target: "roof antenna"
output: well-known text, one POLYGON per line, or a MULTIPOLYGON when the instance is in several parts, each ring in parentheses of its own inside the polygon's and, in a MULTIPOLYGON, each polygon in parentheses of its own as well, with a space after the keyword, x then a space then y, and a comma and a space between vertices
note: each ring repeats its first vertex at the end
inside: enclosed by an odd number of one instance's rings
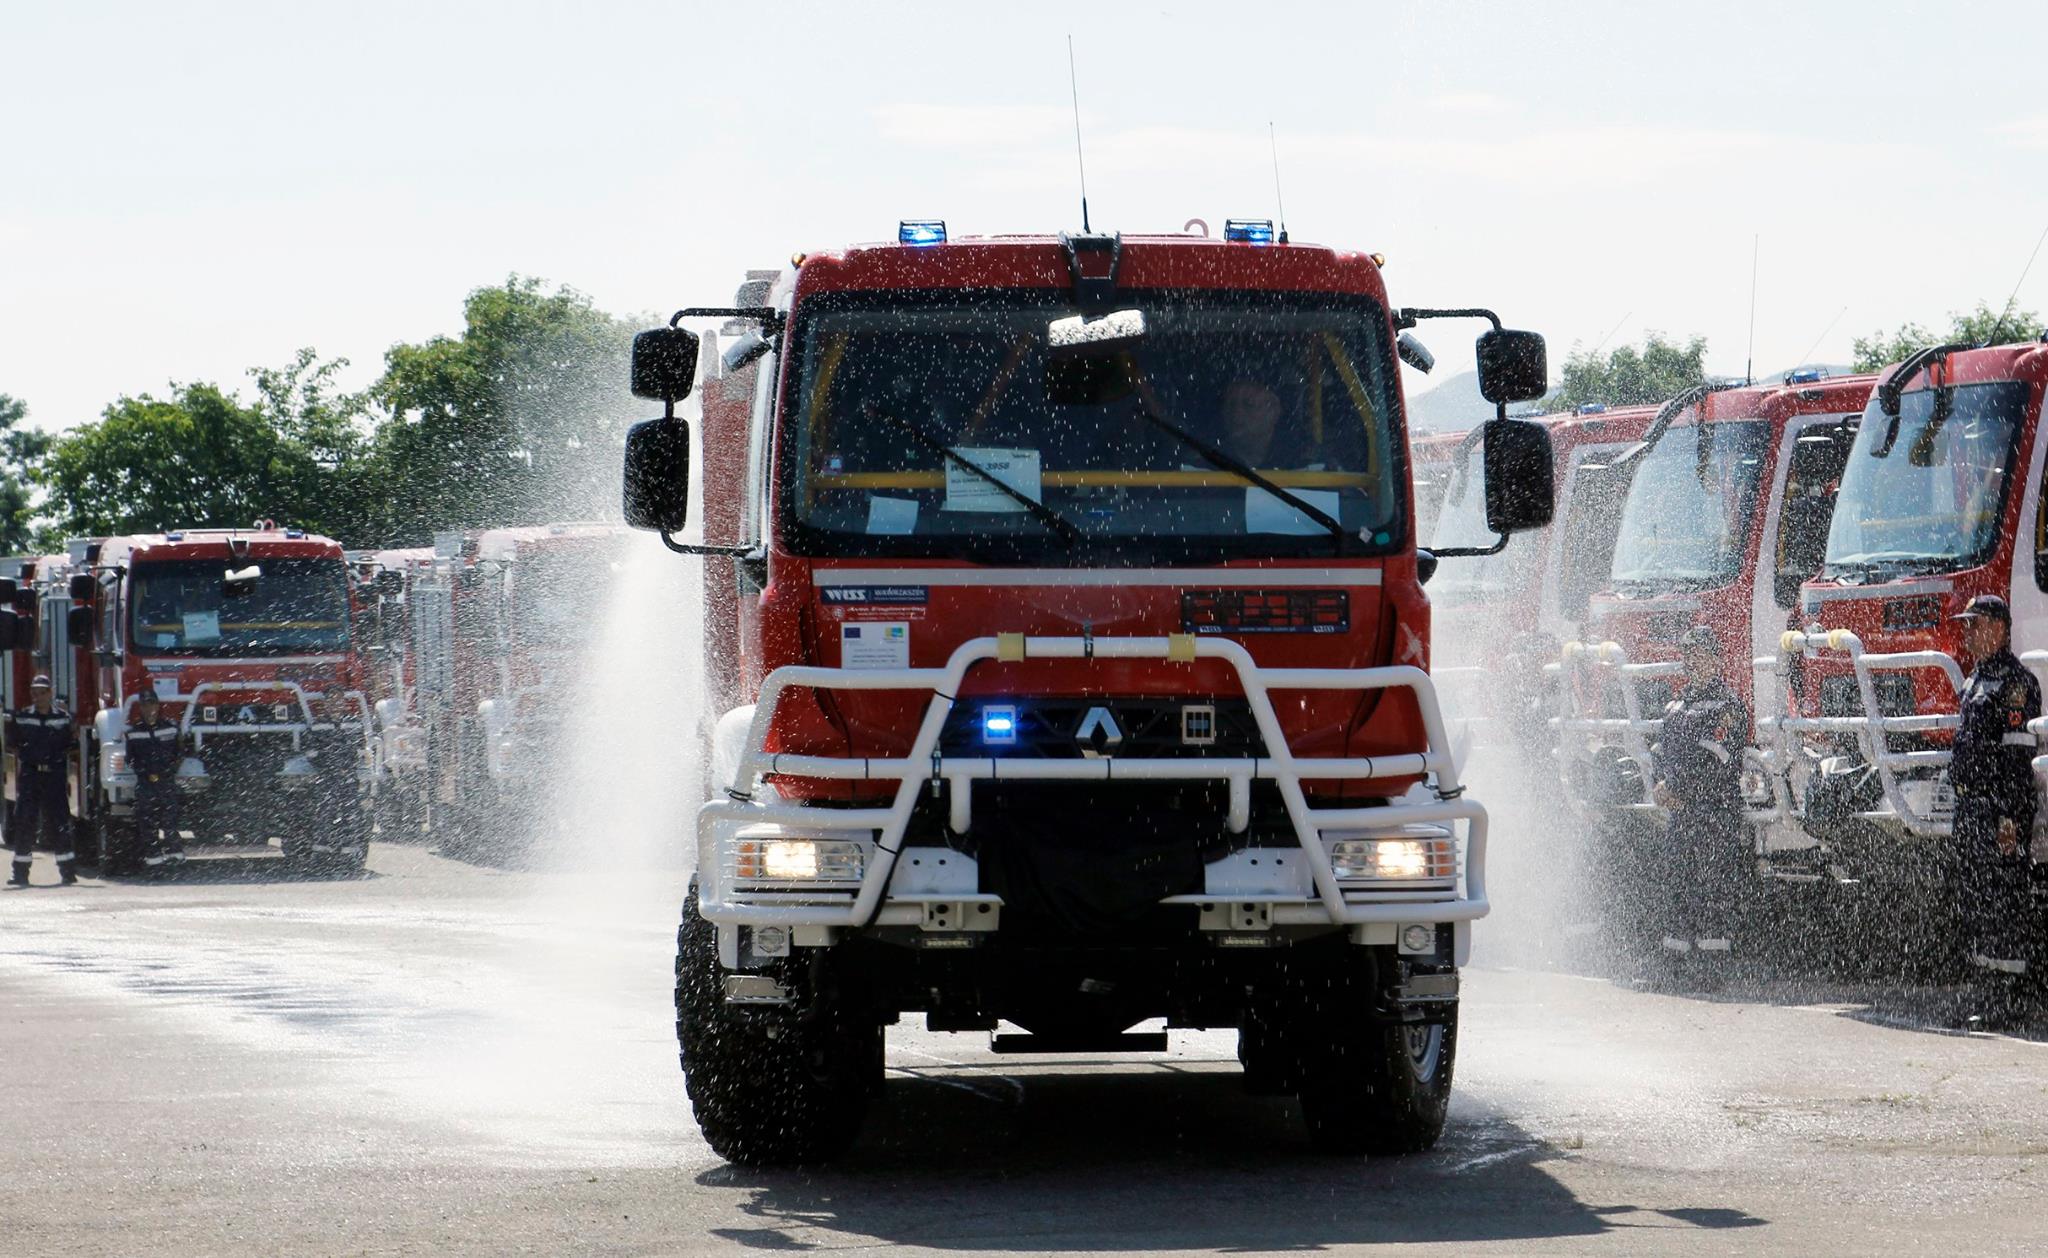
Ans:
POLYGON ((2048 241, 2048 227, 2044 227, 2044 231, 2035 246, 1992 332, 1984 343, 1985 346, 1998 344, 1998 337, 2002 332, 2016 302, 2017 294, 2041 249, 2043 241, 2048 241))
POLYGON ((1633 310, 1625 313, 1589 352, 1589 355, 1597 355, 1627 321, 1632 317, 1633 310))
POLYGON ((1271 151, 1275 184, 1276 200, 1279 217, 1279 228, 1277 243, 1288 244, 1288 236, 1277 153, 1277 142, 1273 122, 1269 119, 1269 147, 1271 151))
POLYGON ((1760 232, 1753 239, 1752 284, 1748 343, 1745 373, 1745 386, 1752 385, 1754 381, 1753 366, 1753 353, 1757 288, 1758 258, 1760 250, 1760 232))
POLYGON ((1070 85, 1073 108, 1083 219, 1083 234, 1092 234, 1089 219, 1085 172, 1085 160, 1082 142, 1081 125, 1078 103, 1077 75, 1075 68, 1072 36, 1070 32, 1067 37, 1069 55, 1070 85))
POLYGON ((1812 355, 1822 341, 1839 321, 1849 307, 1845 304, 1797 361, 1793 365, 1795 369, 1808 365, 1812 355))

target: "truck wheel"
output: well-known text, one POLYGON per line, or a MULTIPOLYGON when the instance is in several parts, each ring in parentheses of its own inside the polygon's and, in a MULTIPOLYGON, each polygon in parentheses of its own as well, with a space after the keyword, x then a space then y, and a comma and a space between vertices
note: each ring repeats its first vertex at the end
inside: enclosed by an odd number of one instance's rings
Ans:
POLYGON ((678 1039, 686 1089, 698 1124, 712 1150, 733 1163, 757 1166, 801 1165, 826 1161, 844 1152, 856 1139, 881 1070, 883 1027, 830 1012, 811 1018, 804 1006, 734 1006, 725 1002, 715 927, 700 916, 695 886, 688 893, 679 934, 675 995, 678 1039))
POLYGON ((136 850, 136 836, 132 819, 116 819, 102 813, 93 817, 86 828, 89 837, 81 848, 97 848, 99 869, 103 875, 125 875, 135 872, 139 864, 140 853, 136 850))
POLYGON ((1394 1155, 1424 1152, 1437 1144, 1445 1122, 1452 1083, 1456 1042, 1456 1011, 1445 1023, 1433 1025, 1359 1025, 1338 1032, 1307 1066, 1299 1096, 1312 1144, 1321 1152, 1348 1155, 1394 1155))

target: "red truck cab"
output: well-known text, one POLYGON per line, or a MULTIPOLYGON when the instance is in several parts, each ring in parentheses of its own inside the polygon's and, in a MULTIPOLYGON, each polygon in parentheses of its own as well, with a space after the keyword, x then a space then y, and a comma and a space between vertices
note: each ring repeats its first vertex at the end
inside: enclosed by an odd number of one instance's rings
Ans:
POLYGON ((82 818, 103 865, 118 870, 133 863, 132 783, 122 743, 135 696, 152 689, 182 730, 187 755, 177 781, 184 798, 183 825, 200 840, 263 846, 276 837, 287 857, 348 869, 361 868, 369 839, 368 790, 374 756, 364 657, 355 629, 357 606, 343 549, 332 540, 264 522, 251 529, 188 529, 91 541, 73 572, 69 644, 77 653, 76 717, 85 744, 82 818))
MULTIPOLYGON (((1542 427, 1505 419, 1505 406, 1544 388, 1541 342, 1484 312, 1393 310, 1375 256, 1277 240, 1269 224, 1232 221, 1224 237, 1063 235, 947 239, 942 225, 904 223, 899 241, 798 258, 758 308, 691 308, 641 335, 634 389, 670 413, 629 435, 627 521, 662 534, 674 550, 712 552, 734 561, 734 621, 708 671, 729 676, 740 703, 719 715, 712 736, 714 797, 698 814, 698 875, 684 912, 676 995, 684 1068, 699 1119, 714 1149, 747 1161, 825 1157, 850 1139, 878 1077, 882 1026, 910 1010, 943 1030, 994 1030, 999 1018, 1025 1028, 995 1044, 1012 1050, 1156 1048, 1137 1022, 1240 1027, 1248 1070, 1262 1085, 1303 1095, 1313 1133, 1332 1148, 1419 1149, 1436 1139, 1449 1086, 1456 967, 1484 911, 1484 809, 1463 795, 1428 678, 1429 606, 1418 561, 1396 334, 1426 317, 1483 317, 1482 389, 1503 416, 1487 426, 1489 524, 1503 536, 1548 521, 1552 456, 1542 427), (706 520, 738 521, 738 534, 683 544, 691 445, 675 406, 695 385, 699 347, 690 316, 751 321, 760 330, 757 386, 742 459, 730 449, 704 452, 706 520), (1340 1085, 1325 1042, 1386 1061, 1385 1089, 1340 1085), (1297 982, 1349 990, 1385 1016, 1333 1021, 1297 982), (759 1072, 756 1045, 796 1036, 810 1056, 797 1069, 759 1072)), ((706 433, 734 431, 725 410, 706 409, 706 433)))

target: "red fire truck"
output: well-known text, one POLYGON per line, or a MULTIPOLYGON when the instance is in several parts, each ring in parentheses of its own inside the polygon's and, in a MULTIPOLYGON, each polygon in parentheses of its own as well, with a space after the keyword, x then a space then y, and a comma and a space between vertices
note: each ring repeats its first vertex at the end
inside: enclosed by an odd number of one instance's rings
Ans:
POLYGON ((437 537, 430 562, 411 554, 403 561, 405 621, 412 683, 410 706, 388 705, 385 740, 402 799, 420 782, 434 823, 451 843, 483 850, 512 847, 529 834, 549 784, 561 780, 550 764, 567 705, 574 702, 577 653, 598 623, 627 531, 615 524, 566 523, 445 533, 437 537))
POLYGON ((1491 318, 1478 346, 1483 392, 1502 412, 1485 433, 1492 526, 1502 535, 1548 522, 1551 456, 1545 431, 1504 414, 1545 387, 1541 338, 1502 329, 1489 312, 1389 308, 1377 257, 1277 240, 1268 222, 1240 221, 1221 238, 1073 234, 948 240, 942 223, 905 222, 896 242, 798 258, 759 307, 690 309, 635 342, 634 391, 669 408, 628 435, 625 515, 678 550, 729 554, 739 574, 732 669, 744 700, 715 722, 715 797, 698 814, 698 863, 679 935, 677 1014, 685 1079, 704 1134, 725 1157, 757 1163, 827 1158, 850 1142, 882 1077, 883 1026, 915 1010, 936 1030, 993 1032, 997 1050, 1095 1052, 1163 1047, 1139 1022, 1237 1028, 1249 1083, 1300 1095, 1316 1143, 1347 1152, 1413 1150, 1433 1144, 1444 1120, 1456 1043, 1457 970, 1485 901, 1485 812, 1459 785, 1428 674, 1429 611, 1414 533, 1395 336, 1422 318, 1491 318), (700 342, 679 324, 691 317, 746 320, 762 341, 745 457, 706 453, 741 474, 704 477, 707 516, 740 522, 716 547, 685 545, 691 433, 674 409, 694 386, 700 342))
MULTIPOLYGON (((1540 768, 1551 775, 1554 734, 1548 722, 1556 710, 1555 679, 1543 671, 1565 642, 1579 638, 1592 594, 1604 589, 1620 519, 1623 488, 1601 470, 1641 440, 1657 408, 1586 406, 1573 414, 1547 420, 1553 444, 1557 507, 1553 525, 1533 532, 1525 544, 1449 566, 1431 583, 1431 603, 1450 641, 1433 652, 1433 671, 1459 741, 1512 752, 1518 769, 1540 768)), ((1432 546, 1485 545, 1484 462, 1475 433, 1460 436, 1445 457, 1443 506, 1428 537, 1432 546)))
MULTIPOLYGON (((1774 667, 1779 638, 1795 613, 1800 582, 1817 574, 1844 462, 1875 376, 1830 377, 1803 370, 1772 386, 1701 389, 1684 392, 1662 407, 1644 441, 1606 473, 1627 489, 1609 575, 1592 601, 1587 641, 1567 647, 1560 759, 1573 797, 1584 805, 1650 816, 1648 753, 1680 673, 1676 641, 1694 624, 1707 623, 1722 641, 1728 682, 1755 713, 1769 714, 1785 707, 1774 667)), ((1751 803, 1760 823, 1774 807, 1766 761, 1756 760, 1750 777, 1751 803)))
MULTIPOLYGON (((1957 689, 1976 661, 1967 655, 1953 615, 1975 594, 1996 592, 2012 602, 2014 650, 2039 673, 2048 663, 2048 542, 2044 542, 2042 407, 2048 376, 2048 344, 1987 347, 1948 345, 1923 349, 1880 375, 1849 453, 1821 572, 1801 588, 1801 628, 1784 635, 1783 653, 1799 670, 1794 714, 1760 720, 1760 736, 1787 770, 1781 810, 1816 841, 1811 866, 1843 887, 1879 892, 1896 934, 1910 930, 1945 955, 1958 943, 1948 891, 1952 798, 1944 777, 1957 716, 1957 689)), ((2035 837, 2036 862, 2048 855, 2048 842, 2035 837)))
POLYGON ((374 762, 363 653, 354 631, 349 574, 338 542, 265 522, 249 529, 198 529, 108 538, 75 544, 62 600, 51 573, 43 591, 42 654, 79 724, 81 757, 74 795, 81 851, 118 873, 136 860, 131 820, 134 784, 125 755, 126 721, 138 693, 152 687, 186 737, 187 755, 178 775, 185 827, 200 841, 263 846, 276 837, 286 858, 339 870, 362 868, 371 828, 367 806, 374 762))
MULTIPOLYGON (((0 559, 0 596, 6 607, 0 611, 0 647, 6 651, 4 668, 0 668, 0 700, 8 711, 30 703, 30 682, 37 673, 48 672, 52 676, 55 702, 74 712, 78 709, 76 653, 66 646, 65 628, 72 606, 70 578, 74 569, 72 553, 0 559)), ((6 796, 10 807, 16 796, 16 763, 10 747, 5 758, 6 796)), ((66 781, 75 812, 81 812, 75 756, 66 781)), ((97 861, 97 853, 82 845, 74 849, 87 867, 97 861)), ((87 542, 78 541, 73 546, 81 561, 87 542)))

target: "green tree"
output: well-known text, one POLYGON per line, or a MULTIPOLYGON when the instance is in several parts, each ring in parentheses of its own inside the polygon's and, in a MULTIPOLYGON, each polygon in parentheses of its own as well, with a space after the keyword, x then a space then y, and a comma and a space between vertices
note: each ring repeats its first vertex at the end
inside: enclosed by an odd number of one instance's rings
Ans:
POLYGON ((48 433, 24 425, 29 411, 25 402, 10 395, 0 393, 0 554, 18 555, 30 550, 35 541, 34 518, 37 514, 31 477, 32 471, 48 451, 52 439, 48 433))
POLYGON ((437 528, 608 517, 617 513, 619 456, 626 426, 640 415, 626 390, 632 326, 596 309, 585 295, 566 287, 546 292, 540 280, 514 275, 504 285, 475 289, 465 301, 463 335, 394 346, 386 355, 386 371, 372 391, 389 415, 377 433, 371 459, 386 511, 375 530, 386 541, 425 541, 437 528))
POLYGON ((1860 372, 1876 371, 1900 361, 1919 348, 1940 344, 1982 345, 1987 343, 2008 344, 2040 339, 2045 327, 2036 312, 2011 309, 2009 304, 1996 310, 1980 300, 1972 312, 1951 312, 1947 333, 1938 333, 1916 323, 1907 323, 1892 333, 1878 332, 1853 340, 1854 368, 1860 372))
POLYGON ((263 517, 351 539, 362 533, 360 492, 367 435, 367 404, 361 396, 340 393, 332 382, 343 361, 323 362, 305 349, 286 368, 253 370, 259 397, 251 404, 211 383, 173 384, 167 396, 124 396, 106 408, 101 417, 54 440, 35 475, 48 491, 47 510, 64 533, 89 535, 209 526, 246 526, 263 517))
POLYGON ((1696 335, 1683 343, 1666 339, 1661 332, 1649 331, 1641 347, 1622 346, 1603 356, 1593 351, 1575 351, 1566 358, 1560 387, 1543 401, 1544 409, 1551 412, 1568 411, 1588 402, 1596 402, 1616 406, 1649 404, 1663 401, 1683 389, 1705 381, 1704 359, 1707 343, 1704 337, 1696 335))

